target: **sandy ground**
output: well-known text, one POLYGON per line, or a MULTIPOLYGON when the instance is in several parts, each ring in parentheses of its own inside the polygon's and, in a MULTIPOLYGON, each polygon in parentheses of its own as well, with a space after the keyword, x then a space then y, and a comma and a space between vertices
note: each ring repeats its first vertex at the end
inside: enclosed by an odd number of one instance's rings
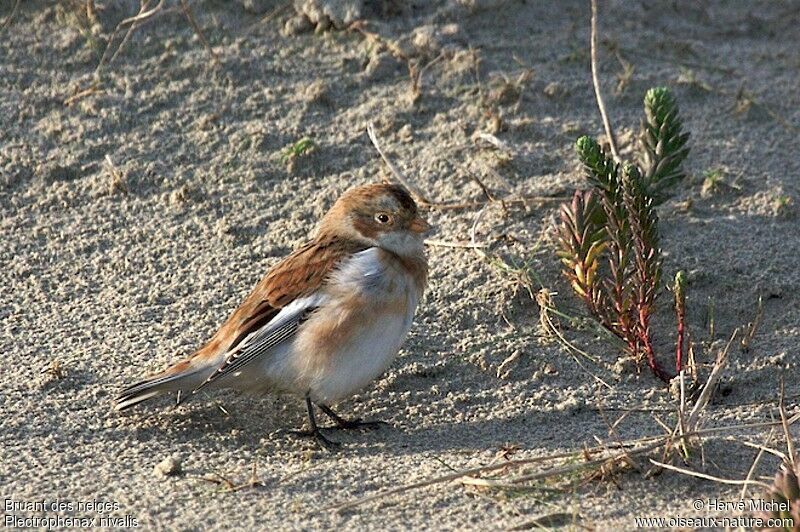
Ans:
MULTIPOLYGON (((622 439, 662 434, 654 415, 673 425, 675 401, 650 374, 627 365, 614 369, 618 345, 562 322, 564 336, 601 359, 604 367, 591 369, 610 389, 588 376, 561 344, 541 335, 538 305, 509 277, 466 248, 429 247, 433 278, 409 338, 390 372, 340 408, 344 414, 385 419, 391 425, 369 433, 331 434, 345 446, 332 456, 281 431, 301 426, 305 413, 298 399, 209 394, 175 409, 167 402, 121 415, 110 410, 119 387, 190 352, 202 343, 271 265, 305 239, 315 222, 343 189, 389 175, 366 137, 365 126, 372 120, 388 153, 433 201, 482 201, 468 168, 498 195, 507 194, 493 169, 519 193, 563 197, 583 182, 571 146, 580 133, 602 133, 589 77, 587 2, 471 2, 472 7, 434 2, 368 13, 372 29, 425 68, 415 102, 405 64, 356 32, 281 34, 288 11, 263 24, 238 3, 194 1, 197 17, 220 59, 217 67, 180 13, 167 13, 139 29, 105 74, 99 90, 64 103, 90 84, 105 41, 132 2, 99 2, 97 35, 83 29, 71 6, 26 1, 0 38, 0 349, 4 359, 0 391, 0 483, 4 500, 109 501, 143 527, 172 529, 274 528, 287 529, 504 529, 529 525, 542 515, 572 526, 632 528, 635 517, 720 514, 691 506, 697 497, 736 501, 740 489, 668 472, 649 478, 635 471, 558 490, 564 479, 525 493, 479 492, 456 483, 415 490, 340 514, 324 507, 391 487, 505 459, 541 456, 613 440, 605 421, 632 410, 616 427, 622 439), (282 160, 283 149, 307 136, 317 148, 292 162, 282 160), (472 141, 477 131, 492 132, 511 149, 509 156, 472 141), (231 492, 201 477, 246 483, 255 465, 259 486, 231 492), (153 467, 172 455, 181 461, 182 474, 161 478, 153 467), (519 358, 497 371, 514 352, 519 358), (116 166, 116 185, 106 157, 116 166)), ((774 420, 778 383, 785 367, 790 412, 800 392, 797 370, 800 312, 797 215, 800 167, 796 138, 800 117, 799 4, 791 2, 686 2, 602 1, 602 88, 624 151, 632 148, 647 87, 673 86, 692 137, 688 183, 660 210, 667 274, 685 268, 690 278, 689 321, 699 362, 708 363, 735 329, 753 320, 763 297, 763 320, 748 352, 735 343, 719 395, 707 413, 706 426, 774 420), (626 83, 617 86, 623 68, 614 51, 634 68, 626 83), (722 180, 715 187, 703 186, 709 172, 722 180)), ((560 276, 550 237, 557 205, 550 201, 523 208, 488 207, 477 231, 492 253, 528 267, 566 313, 583 314, 560 276)), ((756 452, 740 442, 765 440, 766 429, 709 441, 687 466, 727 478, 744 478, 756 452)), ((478 209, 429 212, 441 241, 465 241, 478 209)), ((673 336, 668 293, 656 326, 659 355, 667 363, 673 336)), ((768 455, 755 474, 772 476, 778 460, 768 455)), ((17 515, 55 517, 55 511, 22 511, 17 515)), ((60 515, 100 517, 87 508, 60 515)), ((0 16, 9 14, 11 2, 2 2, 0 16)))

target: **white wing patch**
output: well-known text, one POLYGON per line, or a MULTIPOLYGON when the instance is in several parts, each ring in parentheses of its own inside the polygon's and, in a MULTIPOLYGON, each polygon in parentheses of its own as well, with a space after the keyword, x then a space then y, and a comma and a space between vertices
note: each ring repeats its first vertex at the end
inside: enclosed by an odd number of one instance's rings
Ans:
POLYGON ((324 294, 318 292, 309 296, 295 300, 284 308, 271 320, 260 328, 249 335, 241 342, 224 355, 225 359, 222 365, 192 392, 195 393, 205 386, 218 379, 241 371, 244 367, 253 361, 267 354, 275 347, 294 337, 299 327, 311 312, 323 304, 327 298, 324 294))

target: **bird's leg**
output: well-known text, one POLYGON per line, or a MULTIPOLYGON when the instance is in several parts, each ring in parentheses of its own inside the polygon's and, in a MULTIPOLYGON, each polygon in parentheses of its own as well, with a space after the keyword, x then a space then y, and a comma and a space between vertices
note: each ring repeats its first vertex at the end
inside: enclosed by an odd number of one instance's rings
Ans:
POLYGON ((376 428, 382 425, 386 425, 387 423, 383 421, 364 421, 359 418, 351 420, 346 419, 338 415, 329 407, 323 404, 316 405, 332 420, 335 422, 338 428, 348 430, 348 429, 365 428, 376 428))
POLYGON ((306 437, 313 437, 318 444, 327 451, 331 452, 337 448, 340 444, 326 438, 320 431, 317 425, 313 408, 313 404, 308 396, 306 396, 306 403, 309 422, 310 426, 310 430, 306 431, 290 431, 296 435, 306 437))

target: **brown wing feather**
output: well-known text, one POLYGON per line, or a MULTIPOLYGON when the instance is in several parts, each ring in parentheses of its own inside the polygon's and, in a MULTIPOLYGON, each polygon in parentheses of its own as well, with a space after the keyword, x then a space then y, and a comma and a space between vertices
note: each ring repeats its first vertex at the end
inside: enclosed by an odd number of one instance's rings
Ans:
POLYGON ((191 357, 213 357, 232 348, 248 335, 262 326, 275 316, 281 308, 298 298, 311 294, 320 287, 334 267, 344 258, 354 253, 367 249, 369 246, 355 241, 332 237, 322 237, 305 244, 272 268, 256 286, 237 309, 226 321, 208 343, 191 357))

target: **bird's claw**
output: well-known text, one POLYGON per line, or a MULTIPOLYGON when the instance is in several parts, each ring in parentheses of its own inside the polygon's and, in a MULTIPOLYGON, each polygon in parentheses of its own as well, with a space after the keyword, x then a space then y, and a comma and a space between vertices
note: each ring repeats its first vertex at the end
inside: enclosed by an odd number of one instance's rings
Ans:
POLYGON ((341 447, 341 443, 331 440, 326 437, 318 430, 291 430, 287 432, 294 436, 302 438, 313 438, 321 448, 329 452, 333 452, 337 450, 341 447))

